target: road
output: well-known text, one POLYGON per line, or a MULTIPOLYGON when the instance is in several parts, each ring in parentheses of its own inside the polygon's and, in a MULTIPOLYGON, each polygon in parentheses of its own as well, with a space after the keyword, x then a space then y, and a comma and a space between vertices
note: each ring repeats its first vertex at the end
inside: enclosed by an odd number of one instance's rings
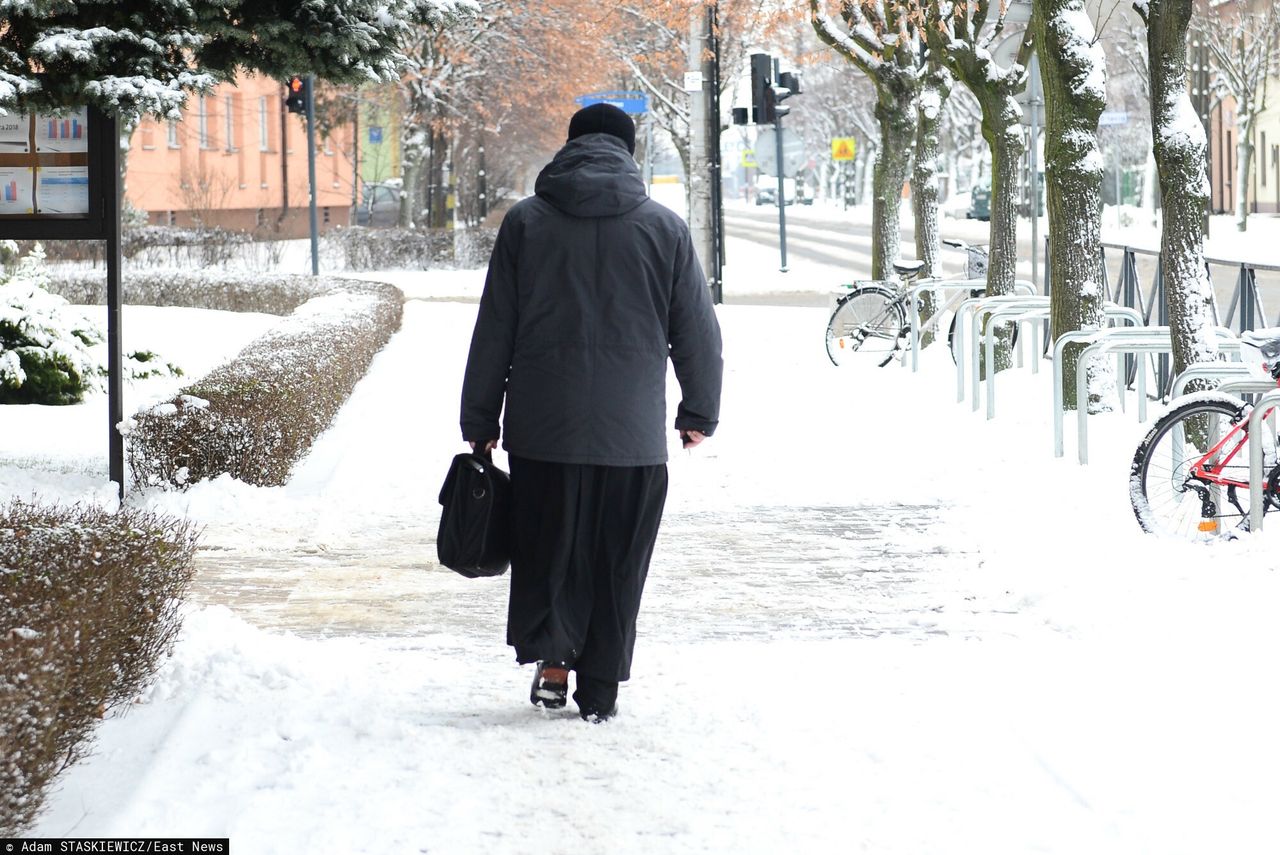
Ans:
MULTIPOLYGON (((792 206, 786 212, 789 265, 796 266, 807 263, 847 268, 856 277, 870 277, 871 229, 867 224, 831 219, 830 210, 792 206)), ((725 209, 725 222, 730 254, 736 239, 778 251, 778 217, 776 207, 730 207, 725 209)), ((826 290, 760 295, 726 295, 726 303, 808 306, 828 306, 829 296, 826 290)), ((1238 267, 1211 265, 1221 322, 1225 323, 1237 283, 1238 267)), ((1258 287, 1268 316, 1267 323, 1280 326, 1280 271, 1257 272, 1258 287)), ((987 223, 942 218, 940 223, 942 238, 985 244, 987 223)), ((1135 265, 1145 304, 1149 304, 1156 267, 1155 255, 1136 255, 1135 265)), ((1020 277, 1032 279, 1030 228, 1020 228, 1018 244, 1020 277)), ((909 217, 905 219, 900 234, 904 258, 914 258, 914 231, 909 217)), ((1109 289, 1114 290, 1120 273, 1121 253, 1112 250, 1107 255, 1109 289)), ((1042 262, 1039 273, 1042 281, 1044 271, 1042 262)), ((953 268, 960 262, 951 260, 953 268)))

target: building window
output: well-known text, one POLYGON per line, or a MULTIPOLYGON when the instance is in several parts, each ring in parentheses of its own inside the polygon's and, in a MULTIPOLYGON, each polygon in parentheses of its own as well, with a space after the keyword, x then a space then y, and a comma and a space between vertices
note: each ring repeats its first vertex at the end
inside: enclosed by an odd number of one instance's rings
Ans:
POLYGON ((259 207, 256 212, 255 221, 256 227, 260 228, 264 226, 266 221, 265 210, 259 207))
POLYGON ((199 144, 201 148, 210 148, 209 126, 208 99, 204 96, 200 96, 198 100, 198 126, 199 144))
POLYGON ((170 119, 167 123, 167 144, 169 148, 179 148, 178 122, 170 119))
POLYGON ((328 225, 330 222, 330 208, 326 206, 323 209, 323 224, 328 225))
POLYGON ((170 210, 168 213, 168 226, 176 226, 177 222, 176 211, 170 210))
POLYGON ((269 112, 268 99, 265 95, 259 98, 259 125, 260 137, 259 142, 261 151, 269 151, 269 131, 268 116, 269 112))
POLYGON ((225 123, 225 146, 227 151, 235 151, 234 138, 234 119, 233 96, 229 94, 224 97, 225 123))

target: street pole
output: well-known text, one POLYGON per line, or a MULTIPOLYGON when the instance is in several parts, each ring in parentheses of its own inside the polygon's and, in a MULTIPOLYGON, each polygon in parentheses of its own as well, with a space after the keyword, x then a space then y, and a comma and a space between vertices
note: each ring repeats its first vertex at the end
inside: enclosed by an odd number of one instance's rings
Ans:
POLYGON ((688 198, 690 234, 707 282, 714 288, 716 253, 712 226, 711 169, 708 140, 709 118, 708 80, 704 72, 703 53, 706 48, 708 17, 700 6, 691 14, 688 44, 689 57, 685 88, 690 97, 688 198))
POLYGON ((775 135, 776 161, 775 170, 777 174, 777 203, 778 207, 781 272, 788 272, 786 239, 784 177, 782 129, 782 116, 775 116, 775 135))
POLYGON ((123 380, 121 250, 123 187, 121 171, 119 119, 114 116, 104 116, 103 131, 110 153, 106 160, 104 171, 106 195, 110 203, 106 215, 107 329, 108 368, 109 480, 116 482, 119 501, 123 504, 125 493, 124 452, 124 437, 121 431, 124 415, 123 380))
POLYGON ((1029 101, 1030 113, 1030 120, 1031 224, 1032 228, 1031 255, 1033 285, 1039 286, 1039 206, 1040 186, 1038 164, 1039 109, 1042 103, 1038 60, 1034 52, 1029 60, 1028 85, 1031 89, 1029 101))
POLYGON ((708 149, 711 191, 711 222, 713 257, 711 268, 715 272, 712 285, 714 304, 723 303, 723 267, 725 260, 723 200, 721 150, 720 62, 721 58, 720 40, 718 34, 718 0, 708 7, 708 37, 711 43, 710 57, 707 61, 706 77, 710 80, 710 100, 708 149))
POLYGON ((311 271, 313 276, 319 275, 318 243, 316 155, 315 142, 315 75, 308 75, 306 91, 307 143, 310 194, 309 211, 310 229, 311 271))

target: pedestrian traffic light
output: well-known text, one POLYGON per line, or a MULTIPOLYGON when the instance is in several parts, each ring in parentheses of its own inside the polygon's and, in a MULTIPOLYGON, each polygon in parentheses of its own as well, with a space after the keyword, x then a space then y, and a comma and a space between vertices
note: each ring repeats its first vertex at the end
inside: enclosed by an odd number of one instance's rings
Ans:
POLYGON ((766 120, 766 90, 771 86, 773 78, 771 57, 767 54, 757 53, 750 56, 751 66, 752 120, 755 124, 771 122, 771 119, 766 120))
POLYGON ((792 95, 792 91, 784 86, 770 85, 765 89, 765 107, 762 124, 776 124, 778 118, 787 115, 790 111, 790 106, 784 106, 779 103, 792 95))
POLYGON ((749 123, 748 108, 744 107, 732 107, 733 125, 746 125, 749 123))
POLYGON ((305 113, 309 92, 309 78, 300 76, 292 76, 287 83, 288 93, 285 100, 287 110, 292 113, 305 113))

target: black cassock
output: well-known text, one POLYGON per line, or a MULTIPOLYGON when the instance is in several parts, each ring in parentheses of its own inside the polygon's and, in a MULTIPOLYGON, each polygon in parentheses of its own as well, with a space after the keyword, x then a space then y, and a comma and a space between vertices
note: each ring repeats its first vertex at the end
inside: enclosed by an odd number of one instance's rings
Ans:
POLYGON ((630 467, 543 462, 510 455, 513 537, 507 643, 515 648, 518 662, 564 661, 581 675, 607 681, 629 680, 639 606, 665 502, 668 480, 666 465, 630 467))

